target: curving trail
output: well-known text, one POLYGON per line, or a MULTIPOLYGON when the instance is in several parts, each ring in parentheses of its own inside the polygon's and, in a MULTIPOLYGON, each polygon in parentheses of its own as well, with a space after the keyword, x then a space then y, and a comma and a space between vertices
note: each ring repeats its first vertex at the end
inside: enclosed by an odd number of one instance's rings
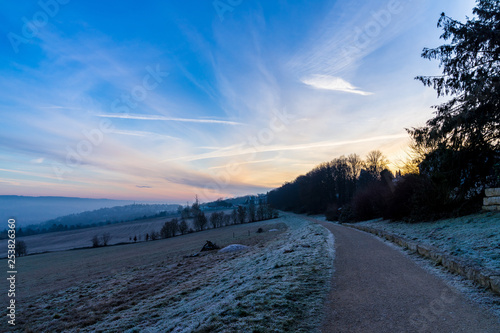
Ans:
POLYGON ((390 247, 372 235, 340 225, 307 218, 322 225, 332 232, 335 238, 336 255, 334 276, 332 282, 332 287, 325 306, 325 318, 321 327, 321 332, 385 332, 475 332, 500 332, 500 323, 497 318, 472 304, 462 295, 448 286, 439 278, 422 269, 398 251, 390 247))

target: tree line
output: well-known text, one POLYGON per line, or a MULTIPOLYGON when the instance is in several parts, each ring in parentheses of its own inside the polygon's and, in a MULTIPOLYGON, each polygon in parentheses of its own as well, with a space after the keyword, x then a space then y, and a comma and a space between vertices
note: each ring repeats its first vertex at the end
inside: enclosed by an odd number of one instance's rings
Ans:
MULTIPOLYGON (((129 237, 129 241, 134 242, 141 241, 143 236, 145 241, 152 241, 160 239, 164 239, 186 234, 202 231, 211 228, 218 228, 232 225, 262 221, 280 217, 278 212, 260 198, 256 204, 256 199, 250 199, 246 205, 241 205, 234 207, 230 214, 220 211, 212 212, 208 217, 202 209, 197 198, 194 203, 178 210, 180 214, 180 219, 176 217, 166 221, 159 231, 152 230, 144 235, 136 235, 129 237), (187 223, 188 220, 193 223, 187 223)), ((109 233, 101 236, 95 235, 91 240, 93 247, 106 246, 111 238, 109 233)))
POLYGON ((375 203, 377 196, 391 187, 395 176, 387 169, 389 162, 380 151, 376 150, 370 152, 364 160, 357 154, 352 154, 348 156, 342 156, 331 161, 319 165, 305 175, 300 176, 291 182, 287 182, 283 186, 268 193, 268 201, 274 208, 300 213, 317 214, 326 213, 328 218, 332 220, 337 219, 349 220, 356 219, 362 219, 373 216, 378 215, 380 207, 375 203), (363 202, 364 198, 375 201, 369 203, 363 202), (367 205, 371 208, 367 210, 363 205, 367 205))

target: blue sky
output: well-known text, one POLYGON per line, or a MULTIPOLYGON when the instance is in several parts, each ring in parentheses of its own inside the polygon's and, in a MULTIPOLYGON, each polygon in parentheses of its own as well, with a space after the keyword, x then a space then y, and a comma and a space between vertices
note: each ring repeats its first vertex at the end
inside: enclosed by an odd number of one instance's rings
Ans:
POLYGON ((441 45, 437 21, 442 11, 460 20, 471 14, 475 2, 471 0, 307 1, 122 1, 118 3, 69 0, 45 0, 22 2, 3 2, 0 6, 0 112, 0 194, 51 195, 185 202, 198 194, 203 201, 222 197, 264 192, 306 172, 319 163, 350 153, 364 154, 379 148, 393 163, 404 157, 408 141, 405 128, 422 125, 432 114, 431 106, 440 103, 434 91, 413 79, 417 75, 439 73, 438 63, 420 58, 421 48, 441 45))

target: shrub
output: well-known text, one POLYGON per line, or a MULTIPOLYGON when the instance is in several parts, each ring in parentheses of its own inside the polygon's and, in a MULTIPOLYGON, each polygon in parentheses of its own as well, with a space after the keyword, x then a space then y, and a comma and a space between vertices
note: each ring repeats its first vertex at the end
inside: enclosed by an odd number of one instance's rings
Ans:
POLYGON ((360 221, 382 217, 387 209, 387 202, 390 196, 388 187, 380 182, 375 182, 368 185, 362 190, 357 192, 353 198, 352 207, 354 219, 360 221))
POLYGON ((185 220, 183 218, 179 223, 178 228, 179 232, 183 235, 188 231, 188 226, 185 220))
POLYGON ((94 235, 92 239, 91 238, 92 246, 93 247, 99 247, 100 245, 100 240, 98 236, 99 235, 94 235))
POLYGON ((340 216, 338 207, 336 204, 332 204, 328 206, 326 211, 325 212, 325 216, 328 221, 338 221, 340 216))
POLYGON ((167 238, 174 237, 179 229, 179 224, 177 219, 172 219, 171 221, 165 222, 165 223, 162 228, 161 227, 160 234, 161 238, 167 238))
POLYGON ((102 246, 107 246, 111 238, 111 235, 108 233, 104 233, 101 237, 102 242, 102 246))
POLYGON ((16 240, 16 244, 15 250, 17 258, 18 257, 27 255, 27 248, 26 243, 22 240, 16 240))

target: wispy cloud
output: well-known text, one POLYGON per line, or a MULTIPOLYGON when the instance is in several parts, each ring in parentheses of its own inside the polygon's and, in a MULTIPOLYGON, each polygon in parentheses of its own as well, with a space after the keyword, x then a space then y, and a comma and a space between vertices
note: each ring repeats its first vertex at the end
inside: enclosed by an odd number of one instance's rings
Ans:
POLYGON ((212 119, 204 119, 196 118, 198 119, 186 118, 178 118, 161 116, 153 115, 144 115, 122 114, 100 114, 99 117, 108 118, 128 119, 135 120, 142 120, 171 121, 178 122, 201 123, 211 124, 236 125, 242 125, 242 123, 232 121, 212 119))
POLYGON ((30 161, 31 163, 36 164, 40 164, 44 162, 44 158, 37 158, 39 159, 34 159, 30 161))
POLYGON ((357 140, 337 141, 325 141, 302 144, 290 145, 276 145, 260 146, 248 148, 244 148, 232 149, 229 150, 225 147, 213 152, 187 156, 165 160, 162 162, 177 161, 193 161, 197 160, 230 157, 251 154, 268 152, 287 151, 304 150, 308 149, 330 147, 339 146, 362 143, 386 140, 407 138, 407 134, 397 134, 393 135, 388 135, 372 137, 357 140))
MULTIPOLYGON (((263 163, 270 162, 274 162, 277 160, 275 159, 265 159, 265 160, 247 161, 246 162, 232 163, 230 164, 231 166, 232 167, 244 165, 253 164, 263 163)), ((208 168, 208 170, 219 169, 223 168, 227 168, 227 165, 223 165, 221 166, 217 166, 208 168)))
POLYGON ((76 110, 81 110, 81 108, 77 107, 58 106, 41 106, 38 108, 45 109, 59 109, 76 110))
POLYGON ((113 130, 112 133, 114 134, 130 136, 144 137, 157 138, 165 139, 178 140, 182 140, 179 138, 167 135, 156 133, 144 131, 140 131, 120 130, 113 130))
POLYGON ((339 77, 330 76, 326 75, 313 75, 302 79, 302 82, 307 85, 311 86, 317 89, 321 89, 328 90, 344 92, 356 94, 363 95, 363 96, 372 95, 372 93, 360 90, 354 86, 350 83, 339 77))

